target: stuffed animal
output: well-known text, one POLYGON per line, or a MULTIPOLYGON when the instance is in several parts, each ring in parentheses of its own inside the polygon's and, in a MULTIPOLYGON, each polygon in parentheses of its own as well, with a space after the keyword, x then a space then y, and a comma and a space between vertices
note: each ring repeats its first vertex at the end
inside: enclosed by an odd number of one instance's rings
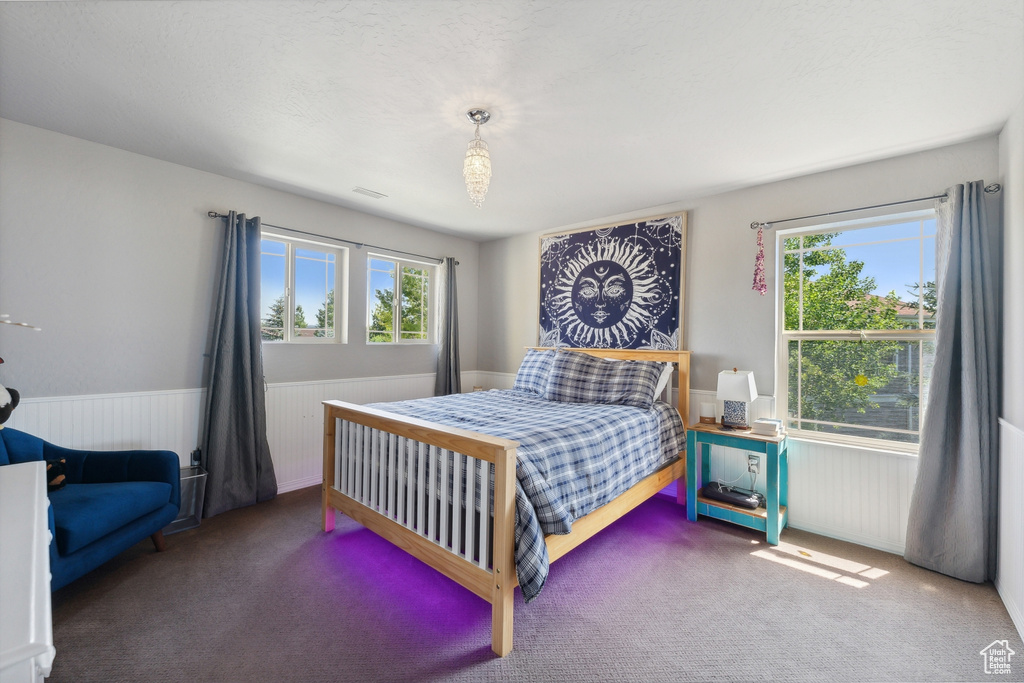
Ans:
MULTIPOLYGON (((14 409, 20 403, 20 395, 18 391, 13 389, 8 389, 0 385, 0 430, 10 416, 14 409)), ((4 362, 0 357, 0 365, 4 362)))
POLYGON ((62 458, 58 459, 52 459, 46 460, 47 490, 51 492, 59 490, 66 485, 66 459, 62 458))

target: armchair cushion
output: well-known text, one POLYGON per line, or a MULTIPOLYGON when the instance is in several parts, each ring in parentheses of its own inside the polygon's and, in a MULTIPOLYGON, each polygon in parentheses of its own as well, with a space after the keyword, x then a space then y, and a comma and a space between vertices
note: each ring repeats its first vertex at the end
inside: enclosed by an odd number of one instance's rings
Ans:
POLYGON ((93 542, 145 515, 167 505, 171 492, 170 484, 159 482, 120 482, 93 484, 70 484, 60 490, 50 494, 50 501, 54 511, 55 533, 58 552, 62 555, 68 555, 87 546, 93 542))

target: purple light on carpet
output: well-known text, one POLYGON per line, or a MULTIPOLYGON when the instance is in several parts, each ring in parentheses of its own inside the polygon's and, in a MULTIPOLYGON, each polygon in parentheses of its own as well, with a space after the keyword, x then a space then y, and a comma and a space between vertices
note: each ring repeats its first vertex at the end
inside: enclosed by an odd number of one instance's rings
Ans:
MULTIPOLYGON (((339 516, 335 532, 321 536, 325 553, 328 590, 345 609, 355 609, 386 618, 388 624, 475 644, 490 637, 491 611, 488 603, 399 548, 347 518, 339 516)), ((517 590, 516 619, 542 618, 545 613, 562 613, 576 609, 578 600, 598 599, 624 582, 629 583, 640 579, 650 562, 657 562, 665 546, 689 544, 689 525, 685 524, 685 507, 667 498, 655 498, 644 503, 552 565, 548 584, 535 603, 524 607, 517 590)))
POLYGON ((490 628, 491 606, 471 592, 404 551, 357 524, 340 518, 335 531, 325 537, 330 560, 329 565, 337 584, 351 590, 349 609, 354 603, 369 613, 386 614, 389 619, 412 628, 452 637, 464 635, 475 638, 490 628))

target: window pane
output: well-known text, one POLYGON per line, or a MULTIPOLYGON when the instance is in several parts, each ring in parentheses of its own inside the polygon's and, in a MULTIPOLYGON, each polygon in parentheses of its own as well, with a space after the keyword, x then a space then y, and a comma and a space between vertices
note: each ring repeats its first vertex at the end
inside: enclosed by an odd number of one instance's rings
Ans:
POLYGON ((333 319, 335 270, 336 266, 334 253, 303 248, 295 248, 295 305, 294 334, 296 338, 309 337, 333 338, 335 334, 333 319))
POLYGON ((935 238, 924 240, 923 248, 924 264, 924 269, 921 276, 921 281, 925 283, 923 288, 915 286, 913 290, 913 298, 917 298, 920 292, 919 301, 912 301, 911 306, 916 310, 919 304, 923 309, 925 314, 922 316, 924 329, 935 329, 935 316, 937 309, 936 264, 936 247, 935 238))
POLYGON ((390 342, 395 341, 393 320, 395 287, 395 263, 378 259, 370 259, 367 314, 368 320, 368 334, 367 338, 369 342, 390 342))
POLYGON ((935 294, 935 259, 934 220, 921 220, 856 230, 806 235, 784 239, 784 330, 845 330, 934 328, 935 294))
POLYGON ((791 340, 788 345, 789 361, 788 391, 789 403, 788 424, 794 428, 825 433, 877 438, 912 443, 919 443, 920 414, 934 362, 934 343, 921 341, 803 341, 791 340))
POLYGON ((890 242, 862 246, 845 247, 847 262, 864 264, 858 275, 862 278, 870 279, 873 286, 869 291, 872 296, 881 297, 894 296, 901 301, 910 301, 916 296, 911 290, 917 282, 920 272, 920 252, 921 240, 890 242))
POLYGON ((428 326, 429 278, 427 269, 421 269, 404 266, 402 270, 401 329, 401 338, 405 340, 421 340, 426 341, 428 337, 428 326))
POLYGON ((266 239, 261 239, 261 335, 263 340, 282 340, 284 336, 285 314, 286 310, 285 297, 285 278, 286 266, 285 259, 286 247, 285 243, 266 239))

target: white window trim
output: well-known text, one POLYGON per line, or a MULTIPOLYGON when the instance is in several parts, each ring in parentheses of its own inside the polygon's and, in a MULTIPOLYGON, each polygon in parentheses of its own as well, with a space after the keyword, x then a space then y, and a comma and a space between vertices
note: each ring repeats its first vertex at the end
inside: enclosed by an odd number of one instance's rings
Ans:
MULTIPOLYGON (((822 331, 785 331, 784 326, 785 295, 784 278, 785 240, 797 236, 834 231, 845 231, 889 225, 900 221, 921 220, 937 216, 935 209, 922 209, 913 211, 812 225, 776 231, 775 237, 776 255, 776 352, 775 385, 777 413, 787 424, 789 412, 789 391, 788 387, 789 367, 788 341, 800 339, 869 339, 906 341, 913 340, 935 341, 935 329, 906 330, 822 331)), ((898 442, 884 439, 824 433, 787 427, 788 437, 800 440, 864 449, 869 451, 897 453, 916 457, 919 452, 919 443, 898 442)), ((923 406, 922 404, 919 427, 923 424, 923 406)))
POLYGON ((368 252, 366 260, 366 316, 364 341, 368 347, 380 347, 416 345, 436 345, 437 314, 439 301, 437 287, 439 268, 437 263, 401 257, 379 252, 368 252), (370 326, 372 310, 370 304, 372 292, 370 280, 372 271, 370 265, 371 259, 385 260, 396 264, 394 309, 392 316, 393 323, 400 319, 399 310, 401 303, 401 274, 403 266, 430 269, 430 289, 428 302, 429 308, 427 319, 427 339, 401 339, 400 330, 393 330, 393 342, 370 341, 370 326))
POLYGON ((298 238, 291 235, 268 230, 261 230, 261 239, 265 238, 285 243, 285 297, 286 301, 284 327, 284 340, 261 340, 265 344, 348 344, 348 294, 347 290, 349 249, 342 246, 298 238), (294 335, 295 304, 292 295, 295 289, 294 276, 294 251, 297 244, 301 248, 308 247, 335 253, 336 257, 334 291, 335 337, 298 337, 294 335))

